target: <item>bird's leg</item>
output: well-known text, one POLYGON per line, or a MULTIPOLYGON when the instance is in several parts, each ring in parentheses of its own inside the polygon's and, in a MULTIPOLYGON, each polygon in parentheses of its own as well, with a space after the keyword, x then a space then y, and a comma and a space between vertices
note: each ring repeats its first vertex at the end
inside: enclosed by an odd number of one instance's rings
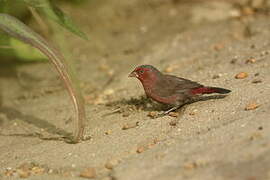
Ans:
POLYGON ((173 111, 179 108, 181 106, 177 106, 173 107, 166 111, 161 114, 165 114, 164 115, 168 114, 173 111))
POLYGON ((161 117, 166 115, 175 110, 181 107, 182 106, 176 106, 174 107, 173 107, 166 111, 165 112, 159 113, 157 117, 161 117))
POLYGON ((159 114, 158 117, 166 115, 173 111, 178 109, 185 105, 187 103, 180 103, 178 104, 166 111, 159 114))

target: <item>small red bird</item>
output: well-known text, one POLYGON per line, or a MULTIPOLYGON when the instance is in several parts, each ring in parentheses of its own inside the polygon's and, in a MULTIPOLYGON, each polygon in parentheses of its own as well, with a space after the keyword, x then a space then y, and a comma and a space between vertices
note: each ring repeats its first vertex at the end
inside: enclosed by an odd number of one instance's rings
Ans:
POLYGON ((174 107, 167 111, 163 113, 168 115, 168 113, 177 109, 183 105, 199 95, 217 93, 222 94, 226 94, 232 91, 222 88, 204 86, 196 82, 182 78, 171 75, 163 74, 157 69, 151 65, 142 65, 135 68, 135 70, 130 73, 128 77, 135 77, 140 80, 144 88, 146 95, 157 102, 173 106, 174 107))

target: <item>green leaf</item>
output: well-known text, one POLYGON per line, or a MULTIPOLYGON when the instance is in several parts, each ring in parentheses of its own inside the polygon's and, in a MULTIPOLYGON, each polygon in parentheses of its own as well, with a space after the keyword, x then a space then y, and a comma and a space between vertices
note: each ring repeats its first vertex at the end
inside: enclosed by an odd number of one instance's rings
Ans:
POLYGON ((54 66, 60 75, 72 100, 74 107, 76 116, 74 136, 74 139, 72 139, 72 142, 77 142, 82 139, 83 135, 84 128, 85 114, 84 103, 79 86, 77 83, 78 82, 74 75, 71 67, 66 61, 63 55, 46 41, 46 40, 27 26, 17 19, 7 14, 0 13, 0 29, 1 29, 11 36, 15 38, 40 50, 43 54, 47 56, 50 61, 54 66))
POLYGON ((14 38, 10 38, 9 40, 9 44, 13 51, 16 55, 18 57, 22 60, 25 61, 43 61, 47 59, 40 51, 27 44, 23 43, 23 42, 18 40, 14 38))
POLYGON ((86 40, 88 40, 88 39, 87 35, 80 30, 70 17, 63 12, 63 11, 48 0, 22 0, 26 3, 34 8, 38 11, 43 14, 50 19, 54 21, 65 28, 71 32, 72 32, 77 35, 86 40))

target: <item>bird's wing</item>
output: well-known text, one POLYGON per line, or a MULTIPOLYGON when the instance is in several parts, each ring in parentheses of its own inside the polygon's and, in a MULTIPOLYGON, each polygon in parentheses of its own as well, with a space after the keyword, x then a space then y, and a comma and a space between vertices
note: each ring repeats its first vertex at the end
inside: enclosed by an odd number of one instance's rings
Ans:
POLYGON ((161 87, 163 88, 159 88, 158 93, 161 96, 165 97, 177 94, 185 94, 189 92, 189 90, 200 87, 202 87, 202 85, 198 83, 187 79, 181 78, 175 76, 169 75, 163 75, 163 77, 161 81, 157 82, 158 86, 156 87, 161 87))

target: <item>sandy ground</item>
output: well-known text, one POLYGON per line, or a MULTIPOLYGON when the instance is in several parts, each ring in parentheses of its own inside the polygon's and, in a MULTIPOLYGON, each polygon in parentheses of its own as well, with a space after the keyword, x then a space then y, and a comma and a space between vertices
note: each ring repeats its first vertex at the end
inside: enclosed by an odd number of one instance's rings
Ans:
POLYGON ((263 180, 270 179, 270 62, 270 29, 269 14, 247 15, 240 18, 233 18, 237 12, 230 3, 212 1, 208 3, 187 3, 156 1, 149 3, 139 3, 135 1, 126 1, 118 4, 112 2, 86 3, 84 7, 64 7, 78 21, 89 35, 91 40, 86 42, 68 33, 62 39, 68 40, 68 47, 80 79, 86 102, 87 120, 86 134, 90 139, 77 144, 69 144, 55 139, 72 131, 72 106, 67 94, 54 70, 46 63, 31 63, 25 64, 1 62, 0 71, 1 96, 0 117, 0 179, 16 179, 23 178, 44 180, 49 179, 66 180, 88 178, 106 180, 167 180, 194 179, 221 180, 225 179, 236 180, 263 180), (149 112, 155 112, 165 108, 144 98, 144 92, 138 80, 126 77, 138 64, 151 64, 165 72, 197 81, 203 84, 231 89, 231 93, 223 98, 212 98, 187 105, 178 111, 177 117, 166 116, 154 119, 148 116, 149 112), (235 76, 242 71, 249 76, 237 80, 235 76))

